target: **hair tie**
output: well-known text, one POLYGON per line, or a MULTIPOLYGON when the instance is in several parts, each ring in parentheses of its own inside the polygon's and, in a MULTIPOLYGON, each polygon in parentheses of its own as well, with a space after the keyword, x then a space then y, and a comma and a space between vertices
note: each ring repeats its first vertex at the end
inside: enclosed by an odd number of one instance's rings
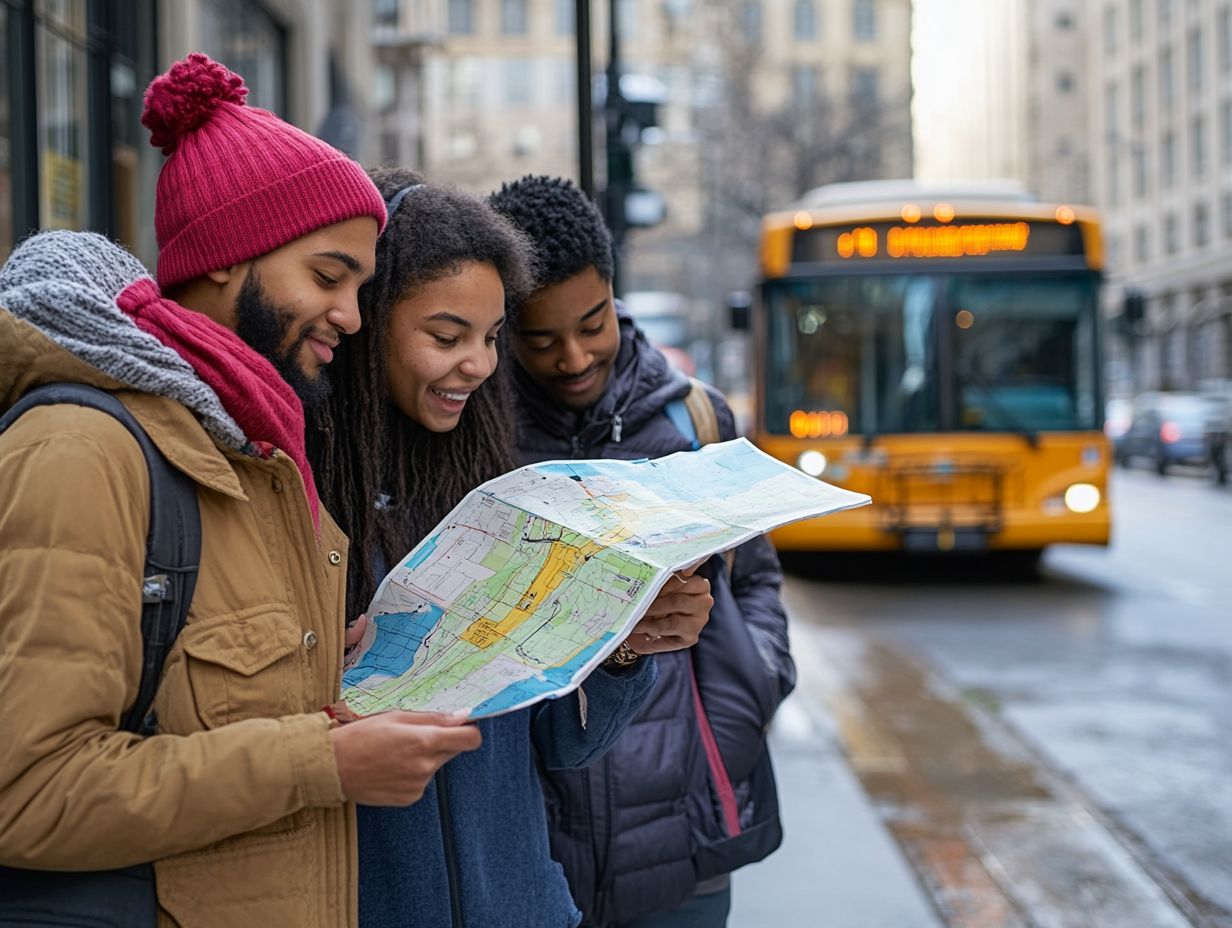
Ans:
POLYGON ((392 219, 402 201, 409 192, 419 187, 425 186, 421 183, 415 183, 402 188, 395 193, 386 201, 387 211, 387 222, 392 219))

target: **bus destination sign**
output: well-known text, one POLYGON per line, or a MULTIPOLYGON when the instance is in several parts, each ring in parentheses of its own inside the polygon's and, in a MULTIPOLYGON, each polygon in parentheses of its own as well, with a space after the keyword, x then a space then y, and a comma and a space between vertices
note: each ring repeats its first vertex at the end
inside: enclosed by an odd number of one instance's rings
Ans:
POLYGON ((863 260, 956 259, 1020 255, 1039 256, 1082 256, 1084 252, 1081 230, 1077 225, 1042 221, 971 220, 948 224, 883 222, 851 226, 819 226, 794 232, 793 263, 813 263, 858 262, 863 260))

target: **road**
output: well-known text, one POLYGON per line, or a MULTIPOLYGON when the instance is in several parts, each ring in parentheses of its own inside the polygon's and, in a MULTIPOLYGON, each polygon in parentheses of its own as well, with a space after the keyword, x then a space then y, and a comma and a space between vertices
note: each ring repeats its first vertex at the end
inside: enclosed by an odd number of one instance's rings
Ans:
POLYGON ((801 680, 773 732, 788 836, 780 853, 736 875, 733 927, 793 925, 833 928, 1156 928, 1232 928, 1232 491, 1190 477, 1119 471, 1114 475, 1115 539, 1109 550, 1071 547, 1049 550, 1039 578, 1008 577, 979 561, 797 562, 784 587, 801 680))

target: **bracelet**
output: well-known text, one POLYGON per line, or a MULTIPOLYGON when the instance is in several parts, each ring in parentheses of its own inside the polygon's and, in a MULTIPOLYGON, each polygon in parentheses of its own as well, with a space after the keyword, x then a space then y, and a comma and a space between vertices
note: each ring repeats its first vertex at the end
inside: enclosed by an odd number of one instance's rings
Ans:
POLYGON ((632 648, 626 640, 621 642, 617 649, 608 656, 604 662, 604 666, 621 667, 626 667, 635 663, 640 659, 641 655, 632 648))

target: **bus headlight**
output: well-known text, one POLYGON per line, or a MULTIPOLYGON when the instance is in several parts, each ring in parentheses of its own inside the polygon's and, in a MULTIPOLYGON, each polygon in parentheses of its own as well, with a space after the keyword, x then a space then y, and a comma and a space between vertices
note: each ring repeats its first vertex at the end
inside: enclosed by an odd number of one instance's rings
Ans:
POLYGON ((797 467, 806 474, 813 477, 820 477, 824 472, 828 463, 826 456, 817 450, 810 450, 802 453, 798 458, 797 467))
POLYGON ((1082 514, 1092 512, 1099 506, 1101 499, 1101 491, 1095 486, 1088 483, 1076 483, 1067 488, 1064 495, 1064 501, 1067 508, 1074 513, 1082 514))

